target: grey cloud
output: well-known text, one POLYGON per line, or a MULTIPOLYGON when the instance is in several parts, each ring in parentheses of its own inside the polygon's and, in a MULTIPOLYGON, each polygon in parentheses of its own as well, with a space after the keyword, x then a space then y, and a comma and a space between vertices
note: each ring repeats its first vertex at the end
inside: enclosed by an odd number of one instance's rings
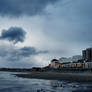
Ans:
POLYGON ((66 57, 62 57, 58 60, 61 62, 69 62, 76 61, 82 59, 82 56, 80 55, 76 55, 68 58, 66 57))
POLYGON ((6 39, 10 41, 13 41, 15 43, 20 42, 24 42, 26 32, 21 28, 19 27, 12 27, 7 30, 2 30, 2 32, 0 38, 1 40, 6 39))
POLYGON ((51 21, 50 17, 48 21, 48 19, 46 19, 44 31, 45 30, 45 36, 47 31, 47 35, 51 35, 49 36, 54 38, 52 39, 58 39, 56 40, 61 41, 65 43, 65 42, 70 44, 77 43, 78 45, 82 44, 85 45, 83 44, 88 44, 92 43, 92 35, 91 37, 92 31, 92 11, 91 13, 92 9, 92 4, 91 6, 92 0, 63 0, 61 1, 57 4, 56 8, 53 7, 50 11, 50 9, 47 10, 51 13, 51 18, 53 18, 51 21), (63 1, 64 4, 62 4, 62 1, 63 1), (69 2, 70 1, 72 2, 69 2))
POLYGON ((18 68, 22 67, 20 68, 25 67, 26 68, 31 67, 36 65, 36 62, 34 62, 34 58, 33 57, 29 57, 32 55, 30 54, 30 56, 27 56, 28 55, 25 56, 19 53, 21 52, 22 53, 21 49, 23 48, 14 47, 16 46, 12 47, 7 45, 6 47, 5 45, 3 46, 4 45, 0 46, 0 67, 11 67, 13 68, 18 67, 18 68))
POLYGON ((37 52, 38 54, 49 53, 49 51, 47 50, 43 51, 39 51, 37 52))
POLYGON ((0 0, 0 14, 3 15, 8 16, 6 15, 15 16, 19 16, 24 14, 25 15, 32 15, 30 16, 34 15, 39 14, 42 12, 43 12, 44 8, 49 4, 52 4, 56 2, 57 1, 59 0, 0 0))
POLYGON ((70 7, 71 11, 70 9, 68 13, 70 12, 69 16, 67 18, 69 19, 70 17, 71 21, 70 20, 71 27, 71 31, 70 29, 71 33, 70 37, 71 39, 69 40, 72 40, 73 42, 73 40, 77 42, 77 43, 88 44, 92 42, 92 35, 91 37, 92 31, 92 25, 91 27, 92 21, 92 11, 91 13, 92 9, 92 4, 91 6, 92 0, 83 0, 79 1, 81 0, 76 0, 76 1, 72 3, 72 7, 70 7))
POLYGON ((0 46, 0 57, 4 57, 7 56, 8 50, 7 52, 7 48, 6 50, 5 48, 0 46))
POLYGON ((19 55, 24 56, 28 56, 37 54, 37 52, 35 48, 33 47, 24 47, 20 49, 20 51, 19 55))
POLYGON ((2 47, 0 47, 0 57, 4 57, 5 58, 9 61, 18 61, 23 59, 24 58, 31 58, 29 57, 33 56, 40 54, 44 53, 42 54, 47 53, 49 52, 46 51, 37 51, 37 49, 33 47, 28 47, 18 48, 16 49, 15 47, 11 49, 12 48, 8 49, 6 48, 8 47, 3 47, 3 50, 2 47))
POLYGON ((24 47, 20 49, 19 50, 18 56, 19 54, 19 56, 28 57, 32 55, 43 54, 48 53, 48 51, 37 51, 37 49, 33 47, 24 47))

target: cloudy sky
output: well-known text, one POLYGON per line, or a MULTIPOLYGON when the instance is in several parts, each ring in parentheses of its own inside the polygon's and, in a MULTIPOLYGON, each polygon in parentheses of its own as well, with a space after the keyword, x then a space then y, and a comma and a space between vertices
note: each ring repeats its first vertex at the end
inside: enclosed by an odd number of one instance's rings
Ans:
POLYGON ((42 66, 48 65, 51 59, 56 58, 65 57, 69 57, 75 55, 80 55, 82 50, 88 47, 92 46, 92 19, 92 0, 0 0, 0 67, 23 67, 42 66))

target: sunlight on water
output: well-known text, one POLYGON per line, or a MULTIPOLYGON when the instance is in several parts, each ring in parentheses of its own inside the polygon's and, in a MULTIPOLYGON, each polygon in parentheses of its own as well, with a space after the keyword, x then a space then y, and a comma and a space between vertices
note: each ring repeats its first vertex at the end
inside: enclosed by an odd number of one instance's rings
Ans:
POLYGON ((34 79, 30 79, 24 78, 26 79, 15 77, 17 76, 11 75, 15 73, 7 72, 0 72, 0 92, 92 92, 92 84, 90 83, 77 83, 62 81, 52 80, 48 80, 34 79))

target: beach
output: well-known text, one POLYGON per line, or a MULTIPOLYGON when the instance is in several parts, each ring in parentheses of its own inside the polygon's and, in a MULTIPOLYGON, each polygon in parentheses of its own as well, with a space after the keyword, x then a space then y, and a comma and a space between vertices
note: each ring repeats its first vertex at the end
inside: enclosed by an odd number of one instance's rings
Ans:
POLYGON ((54 80, 63 80, 70 81, 83 82, 92 82, 92 73, 68 73, 54 72, 29 72, 31 73, 23 74, 24 73, 20 74, 14 74, 18 77, 25 78, 30 78, 33 79, 31 78, 36 79, 41 79, 54 80))
MULTIPOLYGON (((18 73, 16 74, 21 74, 24 72, 20 73, 22 72, 4 72, 4 71, 2 72, 1 70, 0 75, 0 92, 92 92, 92 83, 88 83, 76 82, 71 82, 59 80, 53 80, 39 79, 29 78, 31 77, 27 78, 16 77, 14 74, 18 73)), ((41 74, 40 71, 39 74, 41 74)))

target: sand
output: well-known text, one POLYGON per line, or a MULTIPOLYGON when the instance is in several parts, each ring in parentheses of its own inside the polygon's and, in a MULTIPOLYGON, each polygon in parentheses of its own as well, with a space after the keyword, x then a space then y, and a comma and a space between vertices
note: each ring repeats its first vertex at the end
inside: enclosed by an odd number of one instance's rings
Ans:
POLYGON ((32 73, 22 74, 14 74, 18 77, 26 78, 30 78, 33 79, 31 78, 38 79, 42 79, 55 80, 65 80, 70 81, 83 82, 92 82, 92 73, 67 73, 53 72, 30 72, 32 73))

